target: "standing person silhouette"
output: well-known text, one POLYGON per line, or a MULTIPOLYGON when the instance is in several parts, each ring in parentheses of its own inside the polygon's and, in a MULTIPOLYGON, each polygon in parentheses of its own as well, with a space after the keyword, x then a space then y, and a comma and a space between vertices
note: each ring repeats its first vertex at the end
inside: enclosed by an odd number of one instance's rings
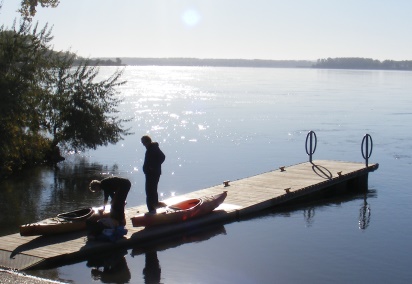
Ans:
POLYGON ((146 180, 145 186, 146 196, 146 202, 148 210, 150 214, 155 214, 158 207, 162 207, 165 204, 159 203, 158 198, 158 183, 160 178, 161 172, 161 166, 165 159, 164 153, 160 150, 158 142, 153 142, 149 135, 144 135, 141 139, 142 144, 146 147, 145 160, 144 158, 143 170, 146 180))

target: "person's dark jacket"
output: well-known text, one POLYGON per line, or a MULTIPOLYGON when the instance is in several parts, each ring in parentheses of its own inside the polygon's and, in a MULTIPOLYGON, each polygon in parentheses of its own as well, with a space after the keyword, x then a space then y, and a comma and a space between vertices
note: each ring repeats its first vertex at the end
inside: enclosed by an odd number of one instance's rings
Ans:
POLYGON ((145 158, 143 166, 143 170, 144 174, 149 175, 161 175, 161 166, 165 159, 165 157, 164 153, 160 150, 159 145, 157 142, 152 142, 148 148, 147 149, 145 154, 145 158))

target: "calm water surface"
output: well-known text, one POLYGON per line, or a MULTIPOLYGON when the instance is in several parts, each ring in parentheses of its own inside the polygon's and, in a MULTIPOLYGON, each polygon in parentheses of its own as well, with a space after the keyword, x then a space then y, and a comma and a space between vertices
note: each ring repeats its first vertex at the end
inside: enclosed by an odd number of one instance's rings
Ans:
MULTIPOLYGON (((128 207, 145 204, 144 177, 141 169, 145 150, 140 142, 141 135, 149 133, 167 155, 159 188, 162 199, 219 184, 224 180, 235 180, 308 160, 304 144, 308 131, 315 130, 319 142, 313 159, 330 159, 362 162, 361 143, 364 133, 372 135, 374 146, 370 162, 380 164, 379 170, 369 174, 369 188, 366 194, 347 194, 280 211, 270 211, 247 220, 203 229, 184 236, 172 237, 159 244, 152 244, 143 249, 130 249, 51 269, 28 272, 35 275, 72 283, 359 283, 410 283, 412 279, 411 233, 412 199, 410 182, 411 164, 412 72, 289 69, 154 67, 126 67, 123 78, 129 82, 120 89, 124 102, 120 107, 122 117, 132 119, 126 125, 134 133, 117 144, 80 154, 67 153, 67 160, 56 169, 38 168, 1 183, 0 215, 1 235, 16 233, 20 224, 40 220, 61 212, 91 205, 100 205, 103 197, 86 191, 89 180, 114 174, 129 178, 133 184, 128 199, 128 207)), ((104 66, 100 74, 111 74, 115 69, 104 66)))

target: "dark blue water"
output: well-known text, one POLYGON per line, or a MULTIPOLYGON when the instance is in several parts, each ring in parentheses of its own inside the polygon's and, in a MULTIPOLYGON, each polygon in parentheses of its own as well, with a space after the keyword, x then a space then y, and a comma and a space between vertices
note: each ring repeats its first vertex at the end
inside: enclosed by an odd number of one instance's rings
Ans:
MULTIPOLYGON (((144 249, 129 249, 82 262, 51 269, 28 272, 35 275, 73 283, 278 283, 410 283, 412 276, 409 266, 412 262, 410 236, 412 229, 410 224, 412 195, 409 180, 411 164, 412 73, 393 71, 317 70, 305 69, 203 68, 168 67, 126 67, 124 78, 129 82, 120 89, 124 102, 121 106, 121 117, 133 119, 127 126, 135 133, 117 144, 84 153, 70 154, 58 170, 47 168, 36 169, 0 184, 2 194, 1 207, 1 234, 16 233, 20 224, 41 219, 60 212, 90 204, 100 205, 102 198, 87 191, 87 184, 93 178, 115 174, 129 178, 133 182, 127 205, 132 206, 144 204, 144 180, 141 168, 145 150, 140 142, 141 135, 150 134, 167 155, 159 190, 163 199, 219 184, 224 180, 235 180, 308 160, 305 150, 306 135, 311 130, 316 132, 318 143, 314 158, 362 162, 361 141, 366 132, 373 137, 373 150, 370 163, 379 163, 379 170, 369 174, 369 188, 367 193, 341 195, 278 211, 269 211, 250 219, 210 228, 149 245, 144 249)), ((102 75, 113 72, 112 67, 102 68, 102 75)))

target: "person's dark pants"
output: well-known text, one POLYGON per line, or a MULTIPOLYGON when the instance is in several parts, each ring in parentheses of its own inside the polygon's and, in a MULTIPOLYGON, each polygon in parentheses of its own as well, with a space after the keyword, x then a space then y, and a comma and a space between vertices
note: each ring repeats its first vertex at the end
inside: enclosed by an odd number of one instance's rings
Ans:
POLYGON ((120 226, 126 226, 126 222, 124 210, 114 211, 116 210, 111 210, 110 215, 110 217, 114 219, 118 222, 120 226))
POLYGON ((128 186, 126 186, 118 190, 115 195, 113 199, 111 204, 111 208, 110 217, 118 221, 120 226, 125 226, 126 224, 124 209, 127 196, 131 186, 128 183, 128 186))
POLYGON ((158 184, 160 177, 160 175, 146 175, 146 182, 145 186, 146 194, 146 201, 147 207, 149 211, 155 211, 158 204, 158 191, 157 193, 158 188, 158 184))

